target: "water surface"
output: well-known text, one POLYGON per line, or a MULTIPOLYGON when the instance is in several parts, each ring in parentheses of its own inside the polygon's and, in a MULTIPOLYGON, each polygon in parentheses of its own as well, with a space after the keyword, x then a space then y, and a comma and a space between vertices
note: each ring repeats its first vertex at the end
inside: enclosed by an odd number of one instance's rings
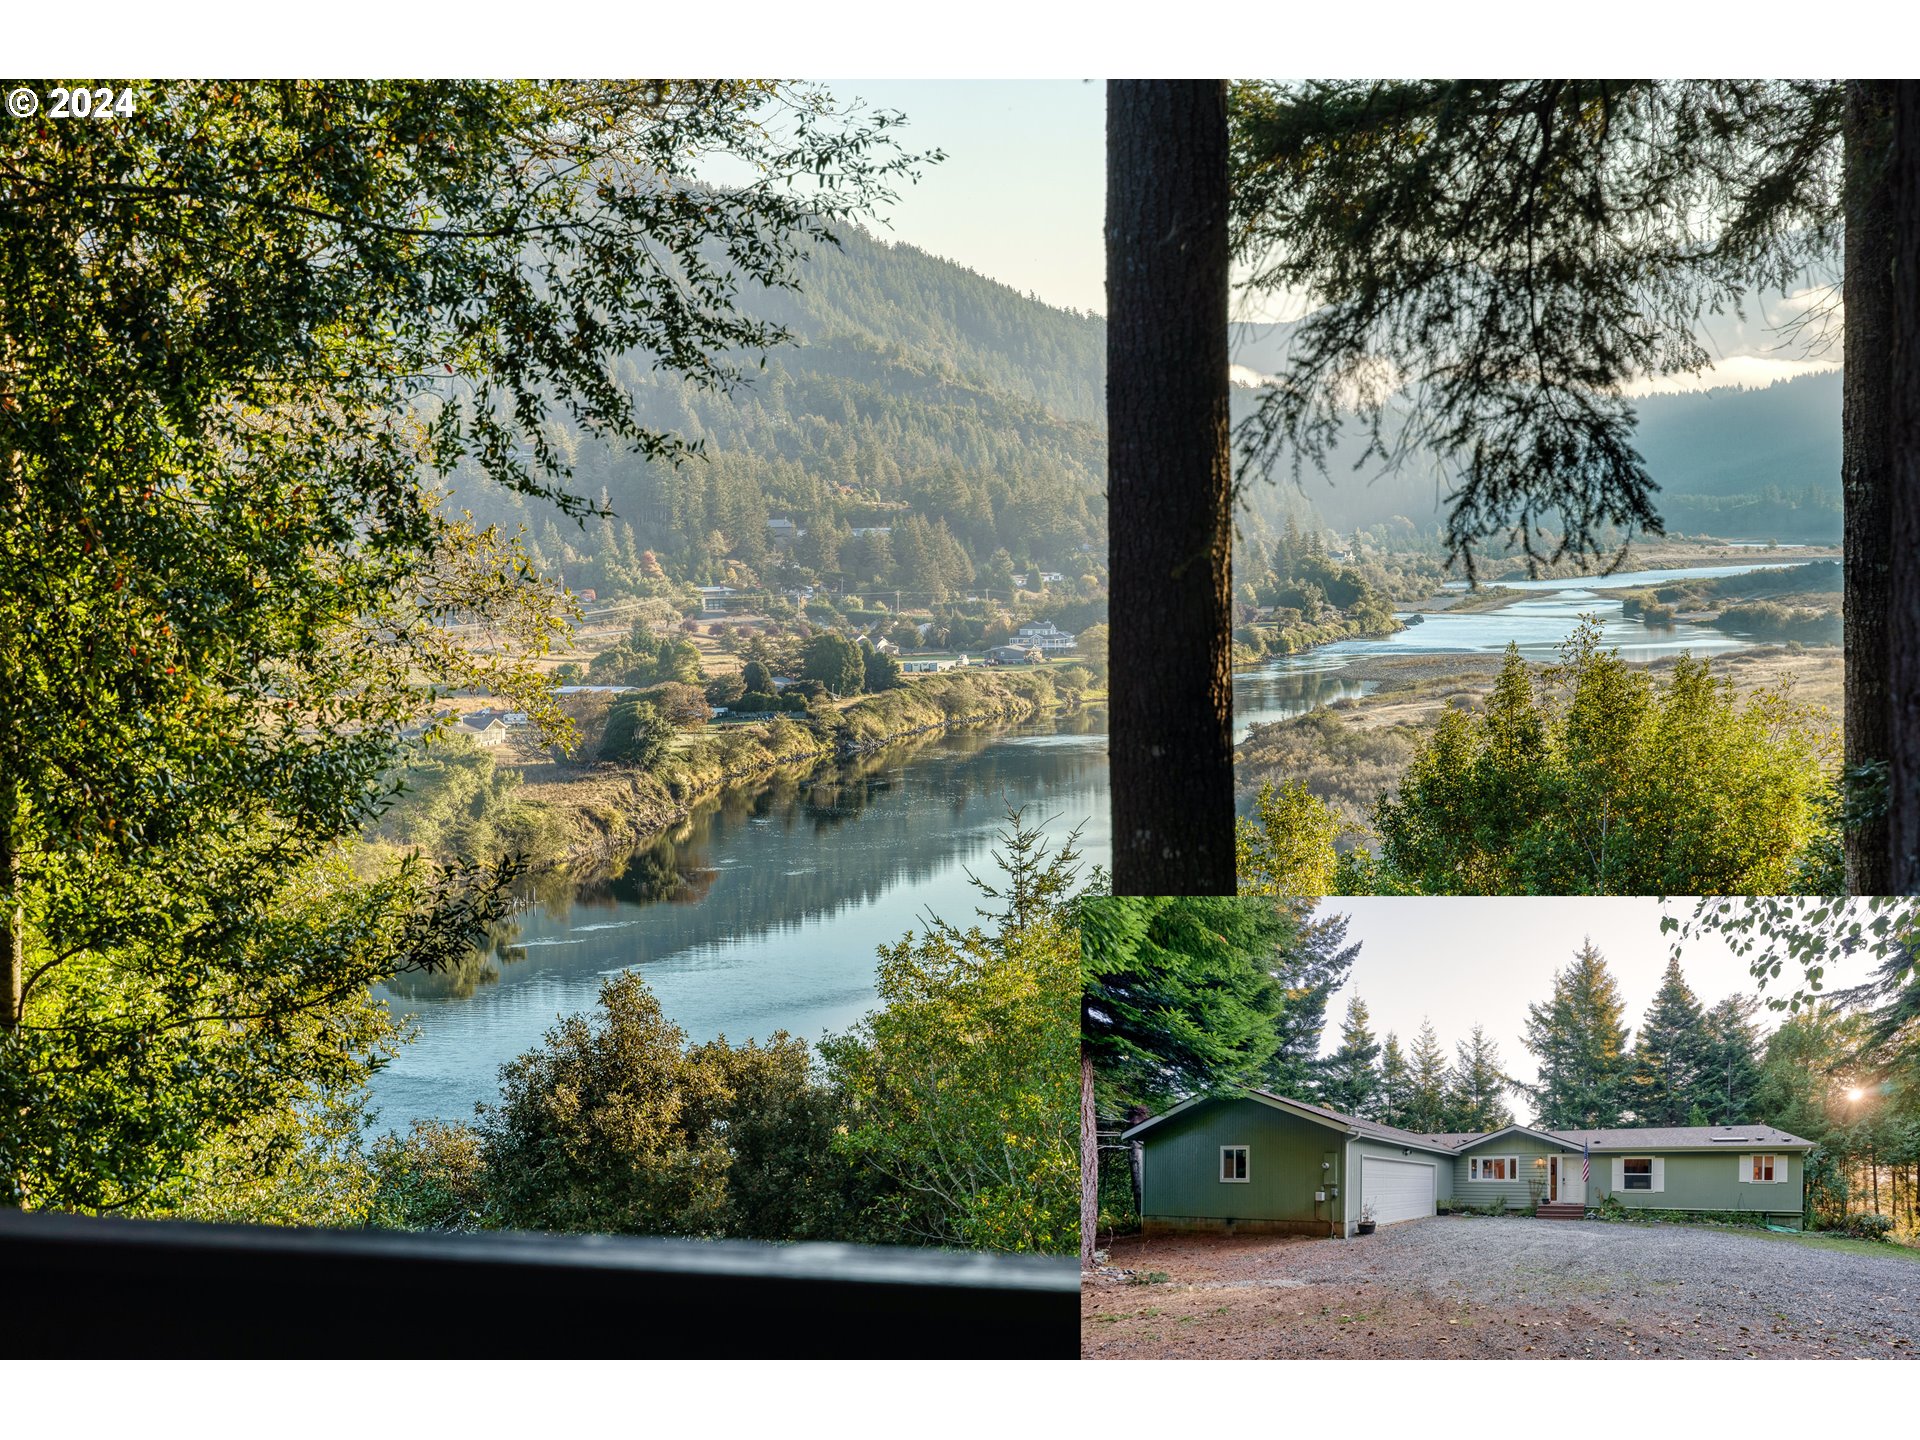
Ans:
POLYGON ((558 1015, 592 1009, 602 978, 638 967, 670 1017, 695 1043, 722 1034, 736 1043, 782 1030, 808 1040, 850 1027, 875 1005, 875 949, 925 925, 927 912, 966 925, 980 902, 965 872, 992 878, 992 853, 1011 806, 1024 806, 1058 838, 1079 825, 1086 866, 1110 863, 1104 711, 991 732, 972 732, 923 741, 801 779, 783 777, 705 805, 671 833, 585 878, 545 875, 500 945, 462 976, 380 993, 418 1021, 419 1037, 371 1086, 381 1128, 402 1128, 415 1117, 469 1118, 475 1102, 496 1097, 498 1066, 538 1043, 558 1015))
MULTIPOLYGON (((1434 612, 1390 636, 1337 642, 1294 656, 1276 657, 1235 676, 1236 739, 1243 739, 1250 725, 1288 718, 1338 699, 1365 693, 1374 683, 1340 676, 1361 657, 1503 653, 1511 642, 1530 662, 1556 659, 1583 616, 1594 616, 1602 626, 1602 645, 1637 663, 1688 653, 1704 656, 1746 649, 1753 643, 1710 626, 1681 622, 1658 626, 1623 614, 1622 602, 1608 592, 1687 579, 1717 578, 1804 563, 1781 561, 1682 569, 1642 570, 1601 577, 1497 582, 1506 588, 1526 592, 1529 597, 1495 610, 1467 613, 1434 612)), ((1464 589, 1464 582, 1449 582, 1446 589, 1464 589)))

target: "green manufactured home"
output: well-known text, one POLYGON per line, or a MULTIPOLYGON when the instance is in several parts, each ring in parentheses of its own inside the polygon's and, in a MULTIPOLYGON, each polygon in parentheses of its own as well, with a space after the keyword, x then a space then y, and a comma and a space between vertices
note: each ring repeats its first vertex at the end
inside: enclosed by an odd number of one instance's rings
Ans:
POLYGON ((1431 1216, 1442 1208, 1497 1204, 1556 1218, 1576 1218, 1611 1194, 1630 1209, 1741 1212, 1761 1214, 1770 1224, 1800 1226, 1805 1161, 1811 1142, 1765 1125, 1553 1131, 1515 1125, 1486 1134, 1418 1134, 1258 1090, 1240 1096, 1195 1098, 1130 1128, 1122 1137, 1143 1147, 1141 1215, 1145 1231, 1224 1229, 1347 1236, 1364 1217, 1382 1225, 1431 1216))

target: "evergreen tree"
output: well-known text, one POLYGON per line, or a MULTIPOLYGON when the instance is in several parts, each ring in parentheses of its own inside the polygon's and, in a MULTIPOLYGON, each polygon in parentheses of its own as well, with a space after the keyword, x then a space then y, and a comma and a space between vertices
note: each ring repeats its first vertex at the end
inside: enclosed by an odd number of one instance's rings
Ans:
POLYGON ((1304 903, 1290 907, 1298 927, 1295 938, 1284 947, 1272 975, 1284 991, 1285 1005, 1276 1018, 1277 1047, 1266 1065, 1261 1082, 1263 1087, 1283 1096, 1306 1099, 1315 1095, 1319 1054, 1329 996, 1344 984, 1361 945, 1345 942, 1350 918, 1337 915, 1308 920, 1304 903))
POLYGON ((1758 999, 1734 994, 1710 1009, 1703 1018, 1706 1038, 1698 1100, 1706 1118, 1699 1123, 1714 1125, 1742 1124, 1755 1119, 1756 1095, 1762 1079, 1759 1064, 1760 1040, 1751 1020, 1759 1004, 1758 999))
POLYGON ((1270 901, 1232 897, 1123 895, 1086 900, 1079 908, 1083 973, 1081 1028, 1082 1261, 1091 1262, 1099 1155, 1095 1135, 1096 1092, 1118 1112, 1136 1103, 1155 1106, 1192 1093, 1230 1093, 1257 1081, 1277 1041, 1275 1021, 1286 1000, 1271 973, 1277 953, 1296 937, 1297 920, 1270 901))
POLYGON ((860 649, 838 632, 826 631, 815 636, 805 644, 802 679, 819 681, 835 697, 861 694, 866 669, 860 649))
POLYGON ((1383 1043, 1380 1069, 1381 1091, 1378 1119, 1387 1124, 1405 1128, 1410 1110, 1412 1091, 1412 1072, 1395 1034, 1389 1031, 1383 1043))
POLYGON ((1661 986, 1644 1019, 1634 1045, 1626 1101, 1636 1123, 1653 1126, 1681 1126, 1702 1098, 1705 1067, 1711 1043, 1702 1008, 1681 973, 1677 958, 1669 959, 1661 986))
POLYGON ((1364 1118, 1376 1118, 1381 1101, 1380 1046, 1369 1028, 1369 1012, 1363 1000, 1354 995, 1350 1000, 1342 1027, 1340 1047, 1319 1064, 1318 1102, 1336 1111, 1364 1118))
POLYGON ((1539 1080, 1532 1090, 1538 1124, 1547 1129, 1607 1128, 1620 1125, 1624 1118, 1628 1031, 1622 1023, 1623 1006, 1618 988, 1600 953, 1588 939, 1566 969, 1555 973, 1552 999, 1530 1007, 1523 1039, 1538 1062, 1539 1080))
POLYGON ((1429 1020, 1424 1019, 1409 1053, 1410 1085, 1404 1128, 1419 1133, 1428 1134, 1445 1132, 1448 1119, 1448 1067, 1445 1053, 1429 1020))
POLYGON ((1486 1035, 1482 1026, 1474 1025, 1469 1040, 1456 1046, 1457 1061, 1447 1083, 1448 1130, 1465 1133, 1484 1133, 1498 1130, 1513 1123, 1513 1117, 1503 1098, 1510 1084, 1503 1070, 1496 1043, 1486 1035))
POLYGON ((650 771, 665 754, 672 741, 673 727, 654 705, 634 693, 617 696, 609 711, 599 748, 599 758, 603 761, 650 771))
POLYGON ((868 693, 877 693, 899 687, 903 684, 901 667, 898 661, 892 654, 873 648, 867 648, 862 651, 864 670, 864 690, 868 693))

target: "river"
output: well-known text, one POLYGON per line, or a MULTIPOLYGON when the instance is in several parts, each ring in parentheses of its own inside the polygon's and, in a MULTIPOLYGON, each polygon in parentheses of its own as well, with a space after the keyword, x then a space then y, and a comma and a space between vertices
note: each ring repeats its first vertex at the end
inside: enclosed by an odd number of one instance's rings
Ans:
POLYGON ((701 805, 689 819, 656 842, 586 876, 549 873, 529 884, 529 904, 500 943, 468 972, 381 992, 396 1014, 413 1014, 419 1035, 370 1085, 379 1128, 403 1129, 412 1118, 470 1119, 475 1102, 496 1097, 498 1066, 537 1044, 558 1015, 592 1009, 602 978, 638 965, 669 1017, 697 1042, 723 1034, 734 1043, 784 1030, 808 1040, 852 1026, 875 1005, 875 949, 923 926, 928 911, 961 925, 973 921, 978 900, 965 872, 992 878, 991 854, 1012 805, 1052 821, 1046 833, 1062 838, 1078 824, 1086 868, 1111 863, 1104 710, 917 741, 804 778, 780 777, 701 805))
MULTIPOLYGON (((781 1029, 809 1040, 850 1026, 874 1006, 875 949, 923 926, 927 911, 962 924, 973 919, 976 898, 965 873, 986 874, 1010 803, 1053 819, 1051 835, 1081 825, 1086 867, 1110 862, 1105 712, 1095 711, 1032 724, 917 741, 804 778, 780 777, 705 803, 671 833, 589 875, 550 873, 530 883, 527 907, 497 944, 466 972, 384 992, 395 1011, 415 1017, 419 1038, 371 1083, 380 1128, 402 1128, 414 1118, 469 1119, 475 1103, 496 1097, 498 1066, 535 1045, 559 1015, 592 1009, 601 979, 638 965, 669 1015, 696 1042, 723 1034, 736 1043, 781 1029)), ((1435 615, 1390 637, 1336 643, 1235 676, 1236 730, 1367 693, 1374 682, 1342 675, 1359 656, 1495 652, 1514 640, 1530 659, 1550 658, 1584 612, 1601 616, 1607 643, 1634 659, 1738 649, 1745 641, 1692 624, 1657 630, 1623 617, 1604 591, 1681 577, 1742 573, 1758 565, 1687 571, 1648 571, 1580 581, 1512 582, 1539 595, 1484 614, 1435 615)))
POLYGON ((1436 611, 1390 636, 1337 642, 1296 655, 1277 657, 1235 675, 1236 742, 1244 739, 1253 725, 1292 718, 1335 700, 1366 694, 1375 683, 1342 675, 1361 657, 1501 653, 1512 642, 1529 661, 1552 660, 1584 614, 1601 620, 1603 646, 1618 649, 1626 660, 1645 662, 1687 652, 1705 656, 1747 648, 1750 642, 1715 628, 1682 622, 1658 627, 1623 615, 1621 601, 1607 597, 1609 591, 1674 581, 1737 575, 1804 562, 1785 561, 1684 569, 1644 570, 1577 579, 1498 581, 1505 588, 1527 592, 1529 597, 1496 610, 1457 614, 1436 611))

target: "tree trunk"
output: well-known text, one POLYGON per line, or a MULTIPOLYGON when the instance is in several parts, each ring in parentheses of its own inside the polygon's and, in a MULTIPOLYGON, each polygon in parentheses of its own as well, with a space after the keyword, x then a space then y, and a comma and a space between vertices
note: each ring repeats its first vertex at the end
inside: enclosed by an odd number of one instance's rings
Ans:
POLYGON ((1225 81, 1109 81, 1107 99, 1107 253, 1111 695, 1110 758, 1115 894, 1231 894, 1235 888, 1230 649, 1231 470, 1228 443, 1228 179, 1225 81))
MULTIPOLYGON (((1885 893, 1920 894, 1920 80, 1888 81, 1893 97, 1893 139, 1890 162, 1893 209, 1891 269, 1893 273, 1889 539, 1888 550, 1893 563, 1888 623, 1890 698, 1890 738, 1888 778, 1890 873, 1885 893)), ((1848 656, 1849 688, 1855 662, 1848 656)))
POLYGON ((1083 1043, 1080 1054, 1080 1123, 1081 1135, 1080 1258, 1084 1269, 1093 1264, 1098 1216, 1098 1146, 1093 1057, 1091 1048, 1083 1043))
MULTIPOLYGON (((1894 552, 1890 549, 1890 417, 1893 206, 1887 157, 1891 123, 1889 83, 1884 81, 1848 81, 1844 132, 1845 186, 1843 446, 1842 473, 1844 513, 1843 634, 1845 659, 1844 742, 1846 764, 1854 776, 1884 771, 1892 751, 1889 675, 1889 586, 1894 552)), ((1844 834, 1847 886, 1853 894, 1886 894, 1891 874, 1888 821, 1877 805, 1855 806, 1844 834)))
POLYGON ((19 898, 20 870, 16 836, 17 784, 11 774, 0 776, 0 1036, 15 1032, 22 1017, 22 992, 24 981, 24 910, 19 898))
MULTIPOLYGON (((1144 1178, 1144 1143, 1136 1138, 1129 1145, 1129 1155, 1132 1197, 1136 1221, 1143 1217, 1144 1178)), ((1150 1118, 1150 1112, 1145 1106, 1134 1106, 1129 1108, 1128 1119, 1129 1129, 1150 1118)))

